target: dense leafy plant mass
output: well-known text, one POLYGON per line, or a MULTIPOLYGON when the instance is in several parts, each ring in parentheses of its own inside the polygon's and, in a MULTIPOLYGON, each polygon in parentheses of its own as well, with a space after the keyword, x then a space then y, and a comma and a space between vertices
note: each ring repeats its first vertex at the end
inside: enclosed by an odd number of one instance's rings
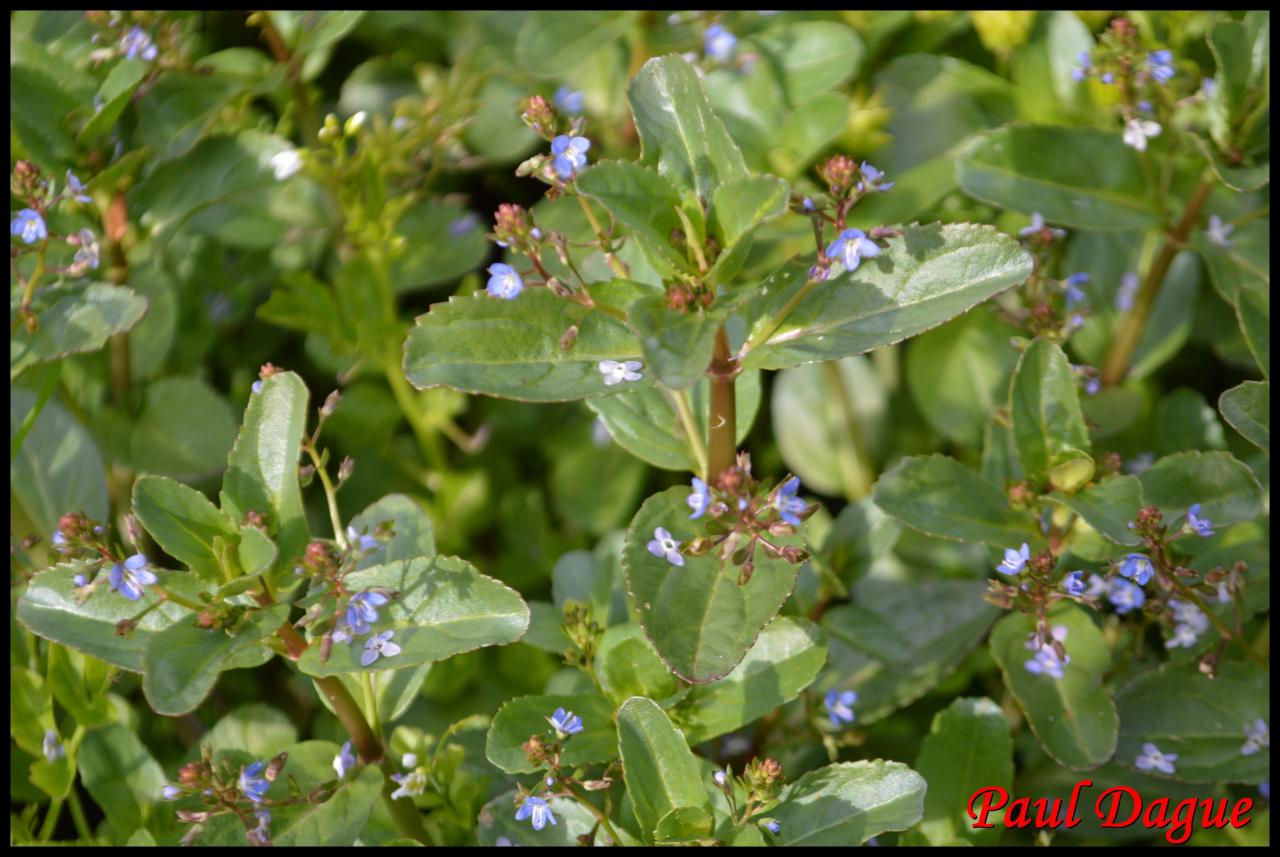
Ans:
POLYGON ((1250 798, 1253 824, 1191 833, 1199 844, 1263 844, 1269 837, 1269 14, 1264 12, 334 12, 24 12, 11 15, 11 843, 148 844, 814 845, 1177 842, 1170 818, 1142 827, 976 828, 965 811, 977 788, 1062 799, 1080 779, 1135 788, 1147 799, 1250 798))

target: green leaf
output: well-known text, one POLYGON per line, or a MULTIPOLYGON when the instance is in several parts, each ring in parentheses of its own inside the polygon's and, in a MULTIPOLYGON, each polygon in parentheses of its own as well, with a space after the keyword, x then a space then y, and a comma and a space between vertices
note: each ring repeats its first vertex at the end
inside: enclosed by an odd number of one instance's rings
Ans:
MULTIPOLYGON (((599 445, 583 436, 582 442, 571 444, 568 449, 553 458, 550 475, 551 500, 556 512, 570 525, 594 535, 602 535, 624 525, 638 502, 647 474, 647 468, 617 445, 610 443, 599 445)), ((582 435, 594 430, 583 425, 582 435)))
POLYGON ((1266 452, 1269 452, 1269 382, 1247 381, 1224 392, 1219 399, 1219 408, 1225 420, 1246 439, 1266 452))
POLYGON ((850 26, 834 21, 779 22, 751 38, 778 73, 789 103, 797 104, 816 94, 839 85, 854 75, 862 60, 864 52, 862 41, 850 26))
POLYGON ((1163 215, 1150 199, 1150 190, 1138 155, 1115 131, 1087 128, 1011 125, 981 135, 958 154, 956 178, 964 191, 982 201, 1024 213, 1040 212, 1047 222, 1085 229, 1133 229, 1155 225, 1163 215))
MULTIPOLYGON (((366 823, 381 795, 384 778, 377 766, 370 765, 340 781, 332 797, 321 803, 303 802, 289 806, 273 807, 270 827, 273 846, 351 846, 366 829, 366 823)), ((328 741, 306 741, 277 749, 284 749, 288 755, 285 766, 267 793, 268 799, 284 801, 289 798, 289 782, 293 780, 304 794, 335 778, 332 763, 339 750, 337 745, 328 741)), ((237 834, 243 842, 244 833, 242 825, 237 834)))
POLYGON ((1243 22, 1232 20, 1222 20, 1215 23, 1208 33, 1208 44, 1217 62, 1219 74, 1217 78, 1229 115, 1234 116, 1245 98, 1252 74, 1252 59, 1248 33, 1243 22))
POLYGON ((962 541, 987 543, 999 547, 1016 546, 1025 541, 1034 543, 1041 537, 1030 514, 1013 509, 1006 494, 954 459, 938 455, 905 458, 881 476, 872 491, 876 505, 900 522, 930 535, 962 541))
MULTIPOLYGON (((689 450, 688 436, 676 413, 672 392, 653 386, 620 395, 587 399, 586 405, 600 417, 616 442, 632 454, 654 466, 669 470, 696 471, 698 466, 689 450)), ((737 439, 740 444, 750 431, 761 400, 760 371, 748 370, 737 376, 735 403, 737 439)), ((689 390, 681 393, 688 396, 698 436, 705 439, 710 410, 710 380, 704 377, 689 390)))
POLYGON ((1036 623, 1033 617, 1017 613, 1008 614, 996 624, 991 636, 991 652, 1004 676, 1005 682, 1025 714, 1032 730, 1044 748, 1058 763, 1074 770, 1091 770, 1106 762, 1115 751, 1119 724, 1115 706, 1101 680, 1111 667, 1110 651, 1101 630, 1095 625, 1087 612, 1070 603, 1062 603, 1048 615, 1050 628, 1065 627, 1066 635, 1062 642, 1070 659, 1061 679, 1027 671, 1024 664, 1033 657, 1025 644, 1036 623))
POLYGON ((1091 527, 1107 539, 1117 544, 1129 546, 1137 546, 1141 541, 1128 527, 1128 523, 1134 521, 1138 510, 1143 504, 1142 485, 1138 478, 1130 475, 1117 475, 1099 482, 1091 487, 1073 494, 1054 492, 1047 498, 1066 507, 1078 515, 1091 527))
POLYGON ((215 752, 227 750, 241 750, 257 757, 271 756, 285 747, 298 742, 297 729, 287 716, 279 710, 263 703, 254 702, 240 705, 222 717, 201 737, 201 745, 208 745, 215 752))
POLYGON ((419 504, 409 496, 402 494, 389 494, 377 501, 351 520, 350 525, 359 533, 374 533, 380 524, 391 521, 394 535, 389 541, 382 543, 380 550, 362 558, 357 565, 358 570, 397 561, 436 556, 433 525, 430 518, 419 504))
POLYGON ((883 439, 889 400, 883 382, 868 358, 854 356, 819 364, 808 364, 781 371, 774 381, 771 403, 774 433, 785 465, 799 477, 807 488, 826 494, 857 498, 867 495, 874 477, 872 461, 883 439))
POLYGON ((1264 376, 1269 378, 1269 287, 1254 280, 1245 284, 1235 293, 1236 313, 1247 344, 1264 376))
POLYGON ((718 186, 747 177, 747 170, 741 153, 710 106, 705 91, 692 66, 678 56, 670 55, 648 59, 628 88, 628 97, 642 145, 641 163, 656 166, 661 174, 681 187, 694 190, 699 197, 707 200, 718 186))
POLYGON ((293 372, 280 372, 265 379, 260 392, 252 395, 246 409, 243 426, 230 454, 220 494, 222 510, 234 520, 243 520, 247 512, 254 511, 262 515, 279 551, 273 572, 277 586, 285 574, 291 575, 293 560, 304 550, 310 535, 302 503, 298 472, 301 444, 306 425, 308 393, 305 384, 293 372))
MULTIPOLYGON (((58 526, 59 519, 64 513, 78 511, 95 520, 103 521, 108 515, 108 497, 102 459, 90 436, 54 397, 44 406, 10 465, 11 493, 32 523, 48 538, 58 526)), ((38 400, 35 393, 14 386, 10 392, 10 433, 11 441, 38 400)))
POLYGON ((827 609, 821 623, 830 640, 828 665, 815 689, 823 692, 833 689, 856 689, 860 696, 854 706, 858 724, 869 724, 916 700, 944 680, 981 641, 999 612, 982 600, 985 582, 968 580, 931 580, 908 584, 865 577, 853 586, 853 603, 827 609))
POLYGON ((690 744, 696 744, 733 731, 756 720, 797 697, 817 676, 825 663, 827 652, 825 635, 819 628, 806 620, 788 617, 778 617, 764 629, 741 663, 719 682, 694 687, 678 708, 676 716, 690 744))
POLYGON ((1188 451, 1162 458, 1140 475, 1145 503, 1159 508, 1167 519, 1183 516, 1191 504, 1201 503, 1200 515, 1211 520, 1216 527, 1254 519, 1262 513, 1262 490, 1250 469, 1226 451, 1188 451))
POLYGON ((905 373, 908 389, 916 406, 935 431, 959 443, 975 448, 982 446, 983 431, 993 411, 1005 404, 1008 391, 1007 382, 1019 358, 1009 342, 1016 330, 981 307, 914 339, 905 351, 905 373))
MULTIPOLYGON (((1120 717, 1120 736, 1115 755, 1117 762, 1131 768, 1144 743, 1154 743, 1161 752, 1178 754, 1172 779, 1188 782, 1211 783, 1224 781, 1256 784, 1269 778, 1269 745, 1250 755, 1242 754, 1247 732, 1258 719, 1269 720, 1269 672, 1250 663, 1224 661, 1213 678, 1204 675, 1195 663, 1167 666, 1141 675, 1118 692, 1115 698, 1120 717)), ((1157 771, 1150 775, 1163 778, 1157 771)))
POLYGON ((46 682, 38 673, 15 663, 11 668, 10 684, 11 712, 11 737, 18 746, 30 755, 42 757, 44 732, 55 727, 51 694, 46 682))
POLYGON ((680 207, 680 197, 675 187, 656 171, 636 163, 624 161, 602 161, 582 172, 576 181, 582 193, 598 201, 621 223, 630 228, 644 250, 647 258, 661 277, 670 278, 678 272, 687 272, 691 269, 685 254, 671 245, 672 231, 683 231, 682 222, 676 212, 680 207))
POLYGON ((774 845, 783 847, 861 844, 884 832, 906 830, 922 818, 926 783, 920 775, 901 763, 876 760, 832 764, 806 773, 783 791, 781 802, 768 814, 781 823, 781 831, 773 837, 774 845))
POLYGON ((266 571, 277 558, 277 552, 274 544, 266 534, 256 527, 246 524, 240 528, 237 557, 241 570, 245 576, 256 576, 266 571))
POLYGON ((39 329, 34 333, 29 332, 24 324, 18 322, 21 306, 21 293, 15 290, 11 300, 11 379, 37 363, 58 359, 68 355, 96 351, 102 348, 110 337, 131 329, 147 311, 147 300, 128 288, 100 283, 91 283, 86 286, 56 285, 37 290, 33 298, 32 309, 39 321, 39 329))
POLYGON ((391 276, 397 293, 406 293, 457 280, 480 265, 488 257, 489 247, 483 224, 463 206, 453 202, 427 199, 409 208, 396 223, 396 233, 406 239, 405 251, 394 259, 391 276))
POLYGON ((1024 280, 1031 273, 1031 258, 1011 237, 986 226, 970 224, 903 226, 901 237, 890 238, 878 257, 864 261, 857 270, 814 285, 808 282, 808 265, 792 262, 770 275, 760 287, 760 294, 746 308, 752 343, 764 339, 746 354, 742 365, 776 369, 861 353, 919 334, 1024 280), (785 307, 798 297, 798 302, 780 325, 774 321, 785 307))
POLYGON ((55 644, 48 647, 48 658, 46 677, 49 688, 59 705, 73 717, 77 725, 89 728, 96 728, 112 722, 116 716, 115 709, 107 695, 111 682, 111 676, 108 664, 55 644))
POLYGON ((582 719, 583 730, 565 739, 561 762, 568 767, 610 762, 618 756, 617 733, 613 723, 614 708, 610 700, 598 694, 581 694, 569 696, 522 696, 508 701, 499 708, 490 725, 486 742, 485 754, 489 761, 509 774, 525 774, 540 770, 542 766, 530 763, 522 746, 533 734, 545 738, 554 731, 547 719, 560 707, 582 719))
POLYGON ((1051 469, 1090 450, 1090 441, 1080 404, 1079 392, 1068 358, 1058 345, 1042 339, 1035 339, 1023 354, 1012 379, 1009 392, 1013 435, 1022 469, 1034 484, 1045 478, 1051 469))
POLYGON ((591 54, 610 45, 625 33, 636 16, 636 12, 618 11, 539 11, 530 12, 521 25, 515 44, 515 60, 527 70, 542 77, 558 77, 564 75, 567 68, 582 62, 591 54))
POLYGON ((633 696, 646 696, 662 704, 680 691, 679 681, 667 668, 645 636, 642 628, 633 622, 608 628, 599 643, 595 663, 596 674, 603 691, 618 704, 633 696))
MULTIPOLYGON (((754 575, 744 587, 738 583, 739 569, 713 551, 698 557, 686 556, 680 568, 646 550, 658 527, 666 528, 677 541, 684 542, 702 533, 702 528, 690 521, 686 501, 690 488, 678 486, 650 497, 640 508, 627 532, 622 558, 628 585, 647 635, 662 658, 674 672, 693 684, 715 681, 730 673, 751 647, 760 631, 777 613, 794 587, 799 567, 756 550, 754 575)), ((774 537, 775 546, 804 545, 801 536, 774 537)))
POLYGON ((1161 456, 1181 451, 1199 449, 1226 449, 1224 431, 1215 411, 1200 392, 1182 386, 1162 396, 1155 413, 1154 422, 1156 429, 1155 454, 1161 456))
POLYGON ((232 636, 222 629, 202 629, 187 621, 174 623, 152 635, 142 653, 143 691, 152 709, 158 713, 173 716, 184 714, 195 709, 211 691, 220 672, 235 658, 242 657, 259 646, 262 640, 276 631, 289 616, 289 604, 278 604, 256 612, 232 636))
MULTIPOLYGON (((98 581, 92 595, 82 604, 78 604, 73 579, 76 573, 87 572, 90 566, 82 563, 69 563, 35 574, 18 602, 16 616, 20 624, 40 636, 133 672, 143 672, 142 651, 155 633, 190 616, 190 612, 169 600, 150 610, 158 599, 153 588, 146 588, 138 601, 130 601, 110 590, 105 579, 98 581), (117 622, 135 617, 146 610, 131 636, 119 636, 116 631, 117 622)), ((196 598, 201 584, 195 575, 158 570, 154 571, 163 587, 192 599, 196 598)), ((105 576, 107 568, 98 573, 105 576)))
POLYGON ((135 482, 132 495, 133 511, 142 525, 166 553, 183 563, 203 578, 212 582, 222 582, 224 578, 213 542, 219 536, 228 541, 238 539, 238 531, 232 521, 198 491, 166 477, 142 476, 135 482))
MULTIPOLYGON (((555 295, 547 289, 529 288, 513 301, 495 299, 485 294, 454 298, 434 306, 409 332, 404 354, 404 369, 408 380, 420 389, 444 385, 465 392, 539 402, 564 401, 641 389, 652 384, 653 370, 644 366, 643 380, 606 386, 598 365, 601 360, 642 360, 640 344, 623 321, 555 295), (561 346, 561 338, 575 325, 578 333, 567 350, 561 346)), ((650 289, 620 281, 611 284, 595 283, 590 291, 594 300, 615 306, 650 289)))
POLYGON ((662 819, 674 810, 681 808, 699 809, 707 813, 703 834, 710 834, 711 821, 707 797, 697 763, 684 738, 657 704, 645 697, 632 697, 620 707, 617 715, 618 747, 627 779, 627 793, 645 839, 650 839, 662 819))
MULTIPOLYGON (((490 801, 479 811, 477 837, 480 845, 488 847, 496 845, 501 838, 515 846, 554 847, 575 847, 579 845, 578 837, 590 833, 598 827, 598 821, 592 813, 575 799, 558 797, 549 799, 548 804, 557 821, 556 826, 548 825, 541 831, 534 831, 528 820, 516 821, 515 815, 519 806, 516 790, 509 790, 490 801)), ((601 829, 596 835, 597 843, 609 841, 607 835, 601 829)))
POLYGON ((908 837, 918 836, 921 841, 912 844, 946 845, 965 840, 975 845, 996 845, 1000 840, 1001 828, 973 829, 966 811, 970 798, 980 788, 998 787, 1008 791, 1013 785, 1013 741, 1008 724, 999 706, 987 698, 958 698, 934 717, 929 735, 924 738, 914 768, 928 783, 923 819, 908 837))
POLYGON ((704 375, 711 361, 715 337, 721 323, 717 314, 696 310, 680 311, 666 307, 665 297, 656 295, 633 302, 627 318, 639 336, 646 361, 659 381, 667 387, 678 391, 691 387, 704 375))
POLYGON ((101 105, 81 130, 77 139, 80 144, 93 144, 111 130, 151 68, 149 64, 140 60, 121 59, 111 70, 98 90, 93 102, 101 105))
POLYGON ((135 732, 118 723, 87 733, 77 753, 77 763, 83 785, 117 831, 132 831, 143 823, 150 805, 159 800, 165 780, 164 772, 135 732))
POLYGON ((479 573, 472 565, 458 558, 437 556, 390 562, 348 574, 343 585, 351 593, 382 586, 397 593, 391 603, 380 611, 380 621, 373 629, 378 632, 394 631, 394 640, 401 648, 401 654, 379 659, 368 667, 361 665, 362 643, 333 645, 327 662, 321 662, 320 644, 312 644, 298 661, 298 668, 313 677, 400 668, 442 660, 480 647, 512 643, 520 639, 528 628, 531 614, 519 594, 502 583, 479 573))
POLYGON ((721 245, 721 258, 712 269, 712 277, 730 250, 751 234, 762 222, 786 212, 788 184, 781 179, 767 175, 758 175, 718 186, 712 195, 709 228, 721 245))
POLYGON ((131 442, 132 457, 149 470, 177 477, 195 478, 221 470, 236 436, 235 418, 226 400, 203 381, 196 378, 172 377, 156 380, 147 387, 145 403, 134 429, 131 442))

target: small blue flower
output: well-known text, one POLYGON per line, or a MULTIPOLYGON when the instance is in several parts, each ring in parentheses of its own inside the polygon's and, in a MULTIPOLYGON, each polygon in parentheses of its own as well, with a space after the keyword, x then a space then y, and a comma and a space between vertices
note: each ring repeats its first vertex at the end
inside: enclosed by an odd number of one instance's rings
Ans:
POLYGON ((56 552, 63 553, 69 551, 68 541, 59 528, 53 534, 51 538, 51 545, 56 552))
POLYGON ((709 489, 706 483, 698 477, 692 477, 693 492, 687 497, 687 503, 693 511, 691 519, 699 518, 706 512, 712 501, 709 489))
POLYGON ((800 486, 800 478, 793 476, 778 487, 774 499, 774 505, 783 521, 794 526, 799 526, 802 520, 797 516, 806 510, 807 505, 803 500, 796 496, 800 486))
POLYGON ((162 797, 166 800, 175 800, 182 796, 184 792, 182 788, 178 786, 170 784, 166 784, 162 790, 162 797))
POLYGON ((258 822, 256 828, 252 831, 260 842, 264 842, 269 841, 269 824, 271 820, 271 814, 269 808, 264 806, 260 806, 253 812, 258 822))
POLYGON ((113 565, 108 576, 111 587, 129 600, 135 601, 142 597, 145 586, 155 583, 157 579, 156 575, 147 569, 148 561, 143 554, 135 554, 126 559, 123 564, 119 563, 113 565))
POLYGON ((629 381, 639 381, 644 377, 640 371, 643 365, 640 361, 625 361, 603 360, 597 364, 598 371, 603 375, 604 385, 610 386, 629 381))
POLYGON ((1096 395, 1100 392, 1102 385, 1100 379, 1096 377, 1090 377, 1086 379, 1084 389, 1086 394, 1091 396, 1096 395))
POLYGON ((823 267, 819 265, 814 265, 808 270, 808 279, 821 282, 829 278, 830 273, 828 268, 823 267))
POLYGON ((841 261, 847 271, 851 272, 857 269, 862 259, 876 257, 881 253, 880 248, 859 229, 845 229, 826 250, 825 254, 829 259, 841 261))
POLYGON ((31 244, 47 238, 48 232, 43 219, 39 213, 32 209, 22 209, 11 223, 11 235, 20 237, 24 243, 31 244))
POLYGON ((1259 718, 1251 725, 1245 725, 1246 740, 1240 751, 1242 755, 1252 755, 1264 748, 1269 748, 1269 727, 1265 720, 1259 718))
POLYGON ((82 573, 77 573, 73 578, 73 582, 77 588, 87 586, 89 581, 87 576, 82 573))
POLYGON ((857 187, 858 193, 877 191, 884 192, 890 190, 896 183, 883 181, 884 173, 863 160, 860 167, 860 173, 863 180, 858 183, 857 187))
POLYGON ((1175 773, 1174 761, 1178 759, 1178 754, 1172 754, 1162 753, 1155 744, 1147 742, 1142 745, 1142 753, 1135 759, 1134 766, 1140 770, 1147 771, 1154 770, 1171 775, 1175 773))
POLYGON ((771 833, 776 835, 780 832, 781 826, 780 821, 771 819, 766 821, 763 826, 771 833))
POLYGON ((150 62, 155 60, 158 55, 158 50, 147 33, 140 27, 134 25, 121 40, 120 46, 125 50, 125 57, 132 60, 140 57, 143 61, 150 62))
POLYGON ((60 758, 65 757, 65 748, 58 742, 55 730, 46 730, 43 740, 42 751, 44 756, 49 762, 53 762, 60 758))
POLYGON ((1053 239, 1059 239, 1065 236, 1065 231, 1058 228, 1048 228, 1044 219, 1040 212, 1036 211, 1032 213, 1030 224, 1019 231, 1019 236, 1024 238, 1037 236, 1043 234, 1047 231, 1053 239))
POLYGON ((459 239, 471 233, 479 226, 480 221, 474 212, 469 212, 451 222, 449 229, 449 236, 454 239, 459 239))
POLYGON ((356 635, 367 633, 370 629, 370 624, 378 621, 378 614, 375 608, 388 603, 388 598, 380 593, 369 591, 364 591, 351 596, 346 614, 347 624, 356 635))
POLYGON ((1189 507, 1187 514, 1186 527, 1190 530, 1203 537, 1209 537, 1213 535, 1212 523, 1208 518, 1199 516, 1201 505, 1197 503, 1189 507))
POLYGON ((260 379, 253 382, 251 389, 252 393, 256 394, 261 392, 263 385, 263 381, 260 379))
MULTIPOLYGON (((1038 675, 1047 675, 1058 680, 1063 677, 1065 666, 1069 664, 1071 660, 1070 656, 1064 653, 1062 657, 1058 656, 1056 646, 1052 643, 1045 644, 1041 642, 1038 637, 1034 636, 1025 643, 1025 648, 1035 653, 1033 659, 1026 661, 1023 666, 1028 672, 1038 675)), ((1051 633, 1054 640, 1060 644, 1067 638, 1068 630, 1065 625, 1057 625, 1052 628, 1051 633)))
POLYGON ((1143 100, 1138 102, 1137 106, 1140 111, 1148 114, 1153 112, 1153 108, 1150 102, 1146 100, 1143 100))
POLYGON ((1073 596, 1083 596, 1088 588, 1085 578, 1085 572, 1080 570, 1069 572, 1062 580, 1062 586, 1064 591, 1073 596))
POLYGON ((1124 577, 1132 579, 1140 586, 1146 586, 1153 574, 1153 566, 1150 559, 1141 554, 1132 553, 1125 556, 1119 566, 1119 573, 1124 577))
POLYGON ((1116 293, 1114 304, 1116 309, 1125 312, 1132 310, 1133 303, 1140 285, 1140 280, 1137 274, 1133 272, 1128 272, 1122 277, 1121 284, 1116 293))
POLYGON ((380 544, 376 537, 368 534, 361 534, 357 532, 353 526, 348 525, 346 529, 346 534, 348 542, 359 551, 363 553, 368 553, 380 549, 380 544))
POLYGON ((815 209, 815 202, 809 197, 804 197, 801 204, 803 210, 807 213, 812 213, 815 209))
POLYGON ((401 653, 401 647, 391 640, 395 631, 389 630, 379 634, 375 634, 367 640, 361 658, 362 665, 367 667, 371 665, 380 657, 390 657, 401 653))
POLYGON ((1108 598, 1115 607, 1118 614, 1122 615, 1143 605, 1145 601, 1145 595, 1141 587, 1121 578, 1111 580, 1108 598))
POLYGON ((73 267, 82 272, 86 268, 98 269, 100 262, 100 248, 96 237, 92 230, 82 227, 78 232, 74 243, 78 248, 73 258, 73 267))
POLYGON ((264 762, 255 762, 242 769, 239 779, 239 789, 251 802, 260 803, 271 784, 265 779, 258 776, 264 766, 264 762))
POLYGON ((69 169, 66 173, 66 179, 68 184, 68 188, 72 193, 75 199, 82 203, 88 203, 92 201, 90 197, 84 193, 85 189, 80 180, 69 169))
POLYGON ((1024 542, 1019 549, 1006 549, 1001 563, 996 567, 996 571, 1008 575, 1016 575, 1020 573, 1030 559, 1029 545, 1024 542))
POLYGON ((567 181, 587 165, 586 153, 592 144, 588 138, 581 136, 570 137, 565 135, 559 135, 552 140, 551 147, 551 153, 553 157, 553 167, 558 177, 563 181, 567 181))
POLYGON ((1270 796, 1269 783, 1269 779, 1263 781, 1258 788, 1259 793, 1263 799, 1269 801, 1270 796))
POLYGON ((1206 98, 1212 98, 1216 93, 1218 84, 1215 78, 1207 77, 1202 79, 1200 93, 1206 98))
POLYGON ((1158 50, 1148 55, 1148 69, 1152 77, 1160 84, 1166 84, 1176 74, 1173 64, 1173 53, 1169 50, 1158 50))
POLYGON ((356 758, 351 752, 351 742, 347 741, 343 745, 339 753, 333 759, 332 765, 339 779, 343 778, 356 764, 356 758))
POLYGON ((654 533, 654 539, 647 543, 647 550, 655 556, 664 558, 671 564, 681 568, 684 564, 684 558, 679 549, 679 543, 674 538, 669 531, 662 527, 656 527, 654 533))
POLYGON ((1079 287, 1091 280, 1088 273, 1074 273, 1064 281, 1064 287, 1066 307, 1070 309, 1077 305, 1087 303, 1087 294, 1079 287))
POLYGON ((487 269, 490 276, 485 290, 493 297, 508 300, 514 300, 520 294, 524 287, 523 281, 520 275, 512 266, 501 263, 495 263, 487 269))
POLYGON ((557 89, 553 97, 554 106, 559 110, 567 114, 575 116, 582 114, 584 110, 584 96, 581 91, 575 90, 566 85, 561 85, 557 89))
POLYGON ((736 45, 737 39, 734 35, 719 24, 715 24, 707 29, 704 36, 704 52, 708 58, 719 61, 727 60, 731 56, 736 45))
POLYGON ((1100 79, 1103 84, 1110 85, 1114 83, 1114 74, 1110 72, 1106 72, 1101 75, 1100 79))
POLYGON ((573 735, 583 731, 583 724, 581 718, 562 708, 557 708, 553 715, 547 719, 558 734, 565 735, 573 735))
POLYGON ((1091 67, 1091 59, 1089 51, 1081 51, 1078 55, 1080 65, 1073 69, 1072 74, 1072 79, 1077 82, 1082 82, 1087 77, 1088 71, 1091 67))
POLYGON ((531 819, 532 828, 536 831, 541 831, 549 821, 553 826, 557 825, 556 818, 545 800, 529 794, 525 799, 515 815, 517 821, 531 819))
POLYGON ((713 775, 713 781, 719 786, 724 786, 727 780, 726 772, 722 771, 716 771, 713 775))
POLYGON ((850 724, 855 721, 856 715, 852 708, 858 697, 856 691, 850 690, 841 692, 833 689, 824 695, 824 706, 827 711, 829 719, 833 726, 838 728, 843 724, 850 724))
POLYGON ((1230 237, 1235 228, 1233 224, 1224 222, 1219 215, 1214 214, 1210 216, 1209 222, 1206 231, 1206 236, 1210 243, 1225 249, 1232 247, 1234 243, 1230 237))

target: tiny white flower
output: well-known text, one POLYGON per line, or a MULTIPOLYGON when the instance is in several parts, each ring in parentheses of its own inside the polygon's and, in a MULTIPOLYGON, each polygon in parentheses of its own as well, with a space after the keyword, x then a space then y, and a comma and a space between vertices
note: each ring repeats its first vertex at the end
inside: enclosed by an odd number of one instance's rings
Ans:
POLYGON ((269 164, 277 181, 282 181, 286 180, 298 172, 302 166, 302 159, 300 153, 296 150, 291 149, 277 153, 270 158, 269 164))
POLYGON ((391 795, 392 799, 417 796, 422 794, 427 784, 426 774, 419 770, 415 770, 408 774, 400 774, 392 775, 391 779, 400 785, 391 795))
POLYGON ((1208 239, 1212 244, 1224 248, 1230 248, 1234 243, 1230 238, 1235 226, 1225 222, 1218 215, 1214 214, 1210 218, 1206 233, 1208 239))
POLYGON ((1161 126, 1154 121, 1140 119, 1135 117, 1126 121, 1123 136, 1123 142, 1139 151, 1145 151, 1147 147, 1147 139, 1157 137, 1161 132, 1161 126))
POLYGON ((416 754, 412 753, 405 753, 402 757, 402 767, 407 768, 416 768, 418 764, 418 760, 416 754))
POLYGON ((642 363, 638 361, 627 361, 623 362, 611 360, 603 360, 598 363, 598 369, 604 377, 605 386, 612 386, 625 381, 639 381, 643 376, 639 371, 642 367, 642 363))

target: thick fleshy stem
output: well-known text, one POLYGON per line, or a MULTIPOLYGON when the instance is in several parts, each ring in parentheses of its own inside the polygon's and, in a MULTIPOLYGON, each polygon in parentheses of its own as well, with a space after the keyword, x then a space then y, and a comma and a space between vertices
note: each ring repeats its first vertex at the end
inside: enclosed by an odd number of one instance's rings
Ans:
POLYGON ((1179 222, 1166 239, 1143 281, 1130 312, 1125 318, 1113 341, 1104 364, 1101 379, 1103 384, 1110 386, 1121 382, 1126 375, 1159 292, 1174 258, 1183 247, 1202 207, 1214 186, 1212 175, 1206 172, 1192 192, 1179 222))
POLYGON ((726 330, 722 324, 716 335, 712 361, 708 371, 711 383, 711 408, 708 432, 708 481, 717 484, 721 474, 733 466, 736 456, 735 378, 741 368, 733 362, 726 330))

